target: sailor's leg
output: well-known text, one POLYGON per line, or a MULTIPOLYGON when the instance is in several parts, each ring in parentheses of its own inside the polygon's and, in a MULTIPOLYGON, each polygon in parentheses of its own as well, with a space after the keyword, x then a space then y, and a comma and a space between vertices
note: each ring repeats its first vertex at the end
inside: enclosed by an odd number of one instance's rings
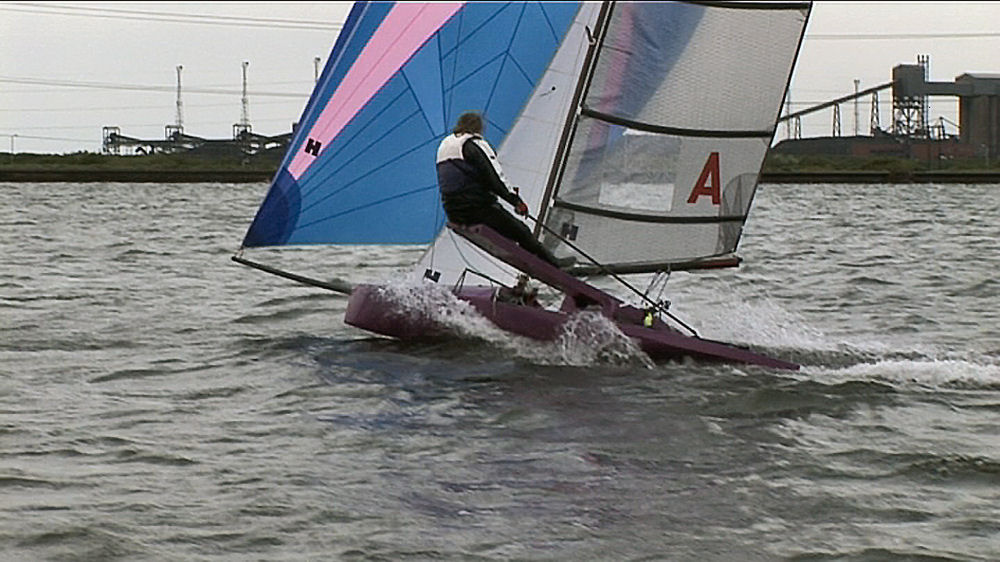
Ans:
POLYGON ((558 267, 558 262, 554 255, 538 242, 531 231, 525 224, 503 209, 495 205, 480 213, 481 222, 495 230, 500 234, 515 241, 524 249, 538 256, 547 262, 558 267))

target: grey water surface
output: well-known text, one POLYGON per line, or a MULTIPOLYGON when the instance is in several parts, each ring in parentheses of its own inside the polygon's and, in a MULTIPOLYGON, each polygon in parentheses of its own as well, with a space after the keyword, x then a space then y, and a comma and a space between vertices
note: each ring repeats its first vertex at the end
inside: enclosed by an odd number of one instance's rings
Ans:
MULTIPOLYGON (((799 373, 686 361, 653 363, 582 340, 543 345, 507 336, 472 319, 450 339, 407 344, 367 334, 342 324, 346 298, 238 266, 230 259, 265 192, 266 185, 0 184, 0 560, 550 560, 807 561, 999 560, 1000 548, 1000 185, 762 185, 741 243, 744 265, 737 270, 673 275, 665 289, 674 313, 708 337, 739 343, 804 365, 799 373)), ((359 282, 393 278, 419 255, 419 248, 264 249, 251 257, 315 276, 359 282)))

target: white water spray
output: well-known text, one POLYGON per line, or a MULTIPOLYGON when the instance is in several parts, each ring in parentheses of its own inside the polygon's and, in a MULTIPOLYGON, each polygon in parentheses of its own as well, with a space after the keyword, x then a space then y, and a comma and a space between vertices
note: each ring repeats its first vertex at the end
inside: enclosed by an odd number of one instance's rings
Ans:
POLYGON ((619 330, 613 322, 598 312, 588 311, 581 311, 569 317, 562 327, 563 332, 554 343, 564 363, 576 366, 596 364, 639 365, 648 368, 654 368, 655 364, 648 355, 644 353, 634 341, 619 330))
POLYGON ((921 387, 936 388, 940 387, 963 388, 1000 388, 1000 364, 985 357, 971 357, 963 359, 886 359, 871 363, 858 364, 840 369, 807 369, 802 374, 808 378, 829 383, 838 383, 854 381, 871 381, 884 383, 900 387, 921 387))
POLYGON ((633 341, 620 331, 613 322, 596 312, 581 312, 570 316, 557 339, 551 342, 544 342, 512 334, 499 328, 482 315, 469 303, 458 298, 447 288, 436 285, 397 280, 388 282, 380 287, 380 295, 392 302, 402 313, 429 319, 449 333, 459 337, 487 342, 533 364, 584 366, 603 364, 622 365, 637 365, 651 369, 656 365, 633 341))

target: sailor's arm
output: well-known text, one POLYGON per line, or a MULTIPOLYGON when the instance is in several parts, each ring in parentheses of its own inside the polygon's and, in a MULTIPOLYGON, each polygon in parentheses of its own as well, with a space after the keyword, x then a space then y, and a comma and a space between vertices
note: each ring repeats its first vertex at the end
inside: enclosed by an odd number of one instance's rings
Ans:
POLYGON ((490 190, 516 208, 523 202, 517 194, 511 191, 501 175, 499 164, 480 147, 474 139, 470 139, 464 143, 462 148, 464 161, 471 163, 479 171, 481 176, 490 190))

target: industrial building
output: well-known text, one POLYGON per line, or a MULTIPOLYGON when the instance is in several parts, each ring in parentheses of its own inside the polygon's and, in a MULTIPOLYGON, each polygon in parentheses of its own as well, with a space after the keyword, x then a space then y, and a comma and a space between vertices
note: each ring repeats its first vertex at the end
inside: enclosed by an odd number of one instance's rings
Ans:
POLYGON ((180 153, 208 157, 241 157, 261 155, 274 155, 278 160, 284 154, 293 134, 295 125, 292 125, 293 132, 272 136, 261 135, 253 132, 249 117, 249 100, 247 90, 247 68, 250 64, 244 60, 242 64, 243 73, 241 105, 242 109, 240 122, 233 125, 233 136, 228 139, 208 139, 188 134, 184 130, 181 73, 184 66, 177 65, 176 115, 174 124, 165 125, 164 139, 145 139, 124 135, 118 126, 105 126, 102 130, 102 152, 106 154, 124 155, 171 154, 180 153))
POLYGON ((799 111, 786 113, 781 119, 792 133, 790 138, 777 144, 773 150, 780 154, 838 155, 863 157, 892 156, 929 161, 948 158, 983 158, 987 163, 1000 157, 1000 74, 965 73, 959 76, 952 82, 935 82, 928 79, 929 56, 920 55, 917 64, 902 64, 892 68, 892 81, 799 111), (866 96, 872 96, 869 136, 842 137, 840 129, 840 105, 866 96), (958 134, 947 135, 943 117, 936 123, 931 121, 928 108, 930 96, 958 97, 959 115, 958 134), (801 138, 801 116, 828 109, 833 111, 833 131, 830 137, 801 138), (878 93, 891 89, 893 118, 889 129, 880 125, 878 93))
MULTIPOLYGON (((847 95, 800 111, 786 113, 780 119, 786 126, 789 138, 778 143, 773 150, 775 154, 907 158, 924 161, 982 158, 987 162, 1000 160, 1000 74, 967 73, 959 76, 952 82, 935 82, 928 79, 929 56, 919 55, 916 64, 900 64, 893 68, 891 81, 860 91, 847 95), (841 105, 854 102, 869 95, 871 99, 869 135, 841 136, 841 105), (932 123, 929 113, 929 99, 932 95, 959 98, 959 123, 949 123, 958 130, 958 134, 947 134, 943 117, 932 123), (833 112, 832 135, 825 137, 801 138, 801 118, 805 115, 828 110, 833 112), (892 123, 883 128, 879 112, 879 93, 891 89, 892 101, 892 123)), ((242 116, 240 122, 233 125, 233 136, 229 139, 208 139, 191 135, 184 132, 181 81, 181 65, 177 67, 177 107, 175 123, 165 126, 164 139, 143 139, 125 135, 115 126, 103 127, 103 152, 109 154, 185 153, 211 157, 268 154, 282 155, 286 150, 294 131, 276 136, 254 134, 249 120, 246 71, 249 63, 243 62, 242 116)))

